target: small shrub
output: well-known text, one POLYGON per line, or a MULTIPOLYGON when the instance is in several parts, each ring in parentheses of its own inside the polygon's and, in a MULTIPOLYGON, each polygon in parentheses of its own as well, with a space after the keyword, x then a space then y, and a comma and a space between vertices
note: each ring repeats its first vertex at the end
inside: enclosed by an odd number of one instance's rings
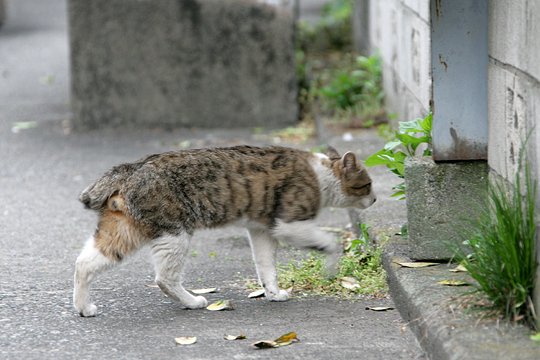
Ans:
MULTIPOLYGON (((417 156, 417 153, 420 149, 422 156, 431 156, 431 143, 432 115, 430 112, 425 118, 399 123, 399 128, 394 135, 394 139, 386 143, 382 149, 368 157, 364 163, 369 167, 383 165, 400 178, 404 179, 404 164, 406 158, 417 156)), ((405 199, 406 194, 405 183, 403 182, 393 187, 394 193, 391 195, 400 199, 405 199)))
POLYGON ((535 204, 537 190, 536 183, 532 178, 528 164, 523 169, 525 179, 522 178, 521 169, 517 171, 513 185, 501 180, 490 180, 487 203, 478 220, 472 223, 470 229, 466 230, 467 239, 464 243, 465 247, 457 250, 456 259, 462 263, 469 273, 476 281, 477 290, 485 294, 492 303, 494 308, 504 314, 506 318, 516 321, 521 320, 535 328, 532 296, 537 264, 535 245, 536 239, 535 204))
POLYGON ((324 107, 328 110, 335 111, 338 117, 343 117, 347 118, 358 117, 362 118, 363 122, 381 123, 381 119, 377 117, 385 117, 383 106, 384 98, 384 93, 382 87, 382 74, 381 70, 380 59, 377 55, 368 57, 360 56, 355 58, 351 65, 342 67, 329 72, 321 77, 321 83, 324 83, 317 92, 321 99, 324 107))

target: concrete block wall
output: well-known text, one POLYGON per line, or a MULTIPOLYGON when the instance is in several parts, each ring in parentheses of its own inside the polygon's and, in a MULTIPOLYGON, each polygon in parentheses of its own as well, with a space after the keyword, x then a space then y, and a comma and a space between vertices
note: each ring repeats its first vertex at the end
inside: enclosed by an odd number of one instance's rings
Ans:
POLYGON ((430 27, 429 0, 382 0, 369 2, 369 29, 368 33, 371 53, 379 53, 383 62, 383 80, 387 107, 390 112, 395 113, 399 121, 410 120, 427 113, 430 107, 431 92, 430 27))
POLYGON ((242 127, 249 126, 282 127, 296 123, 297 113, 293 34, 293 19, 290 11, 255 0, 159 0, 69 0, 69 10, 71 57, 73 126, 77 130, 105 127, 242 127))
POLYGON ((540 168, 537 163, 540 158, 540 95, 540 66, 538 62, 540 58, 540 2, 535 0, 525 0, 516 2, 490 1, 489 61, 489 163, 491 168, 500 175, 511 180, 516 172, 519 152, 521 143, 531 131, 535 131, 529 141, 528 158, 535 170, 537 176, 540 180, 540 168))

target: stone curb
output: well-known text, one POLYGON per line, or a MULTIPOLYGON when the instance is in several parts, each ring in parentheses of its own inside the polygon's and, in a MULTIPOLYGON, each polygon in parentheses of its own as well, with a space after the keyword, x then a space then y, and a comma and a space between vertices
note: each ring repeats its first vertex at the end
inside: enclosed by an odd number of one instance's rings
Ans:
POLYGON ((452 279, 471 280, 466 273, 452 273, 448 270, 456 266, 443 263, 436 266, 424 268, 403 268, 394 261, 410 261, 403 254, 403 244, 391 244, 387 246, 383 259, 383 265, 386 271, 391 295, 403 319, 408 322, 411 329, 431 360, 478 360, 482 359, 531 360, 540 358, 540 344, 529 339, 531 331, 523 326, 508 325, 495 319, 483 319, 478 315, 459 307, 463 300, 460 295, 471 291, 472 287, 451 287, 438 284, 440 280, 452 279))

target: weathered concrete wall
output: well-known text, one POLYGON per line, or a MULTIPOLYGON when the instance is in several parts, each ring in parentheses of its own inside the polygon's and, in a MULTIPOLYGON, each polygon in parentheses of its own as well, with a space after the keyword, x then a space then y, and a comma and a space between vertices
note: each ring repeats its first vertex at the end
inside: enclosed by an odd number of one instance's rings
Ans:
POLYGON ((409 236, 409 256, 413 259, 450 259, 453 255, 453 246, 459 245, 463 240, 464 230, 467 221, 474 218, 484 203, 488 180, 488 167, 485 161, 447 163, 436 163, 430 158, 410 159, 406 162, 405 173, 407 192, 407 213, 409 236))
POLYGON ((72 102, 75 129, 128 126, 146 127, 163 126, 233 127, 254 126, 280 127, 294 123, 297 115, 292 16, 289 11, 280 11, 277 7, 250 0, 159 0, 69 0, 69 11, 71 38, 72 102))
MULTIPOLYGON (((540 55, 540 1, 530 0, 503 2, 490 0, 489 63, 489 165, 497 174, 512 181, 517 170, 520 150, 525 139, 530 136, 527 145, 527 159, 532 168, 537 181, 540 179, 540 67, 539 63, 540 55)), ((537 314, 540 308, 540 266, 537 270, 535 296, 535 305, 537 314)), ((537 238, 537 258, 540 259, 540 238, 537 238)), ((536 205, 540 212, 540 196, 536 205)), ((540 218, 538 227, 540 235, 540 218)))
POLYGON ((383 62, 383 83, 387 108, 391 112, 395 113, 400 121, 412 119, 427 113, 430 106, 431 93, 430 56, 429 0, 379 0, 369 2, 369 34, 370 52, 379 53, 383 62))

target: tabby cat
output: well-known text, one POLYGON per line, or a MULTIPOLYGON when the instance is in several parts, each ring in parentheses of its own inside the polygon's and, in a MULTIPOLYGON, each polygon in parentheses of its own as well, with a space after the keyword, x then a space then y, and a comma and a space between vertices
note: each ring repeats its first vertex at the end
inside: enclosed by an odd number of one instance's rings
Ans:
POLYGON ((239 222, 247 228, 252 252, 260 283, 264 288, 266 297, 272 301, 286 301, 289 293, 278 288, 274 254, 279 240, 300 247, 315 249, 328 254, 327 267, 330 274, 335 273, 338 260, 342 251, 332 236, 319 229, 314 221, 322 207, 350 207, 367 208, 376 201, 369 175, 351 151, 341 156, 331 147, 326 154, 314 153, 283 147, 265 147, 237 146, 235 147, 186 150, 152 155, 135 162, 115 166, 81 193, 80 200, 86 207, 99 213, 97 230, 85 245, 76 262, 74 280, 74 306, 81 316, 96 316, 97 308, 89 299, 89 285, 100 272, 117 264, 143 246, 149 245, 155 265, 155 280, 160 289, 171 298, 192 309, 206 307, 207 303, 205 297, 192 295, 182 287, 182 271, 188 253, 191 236, 198 229, 213 228, 239 222))

